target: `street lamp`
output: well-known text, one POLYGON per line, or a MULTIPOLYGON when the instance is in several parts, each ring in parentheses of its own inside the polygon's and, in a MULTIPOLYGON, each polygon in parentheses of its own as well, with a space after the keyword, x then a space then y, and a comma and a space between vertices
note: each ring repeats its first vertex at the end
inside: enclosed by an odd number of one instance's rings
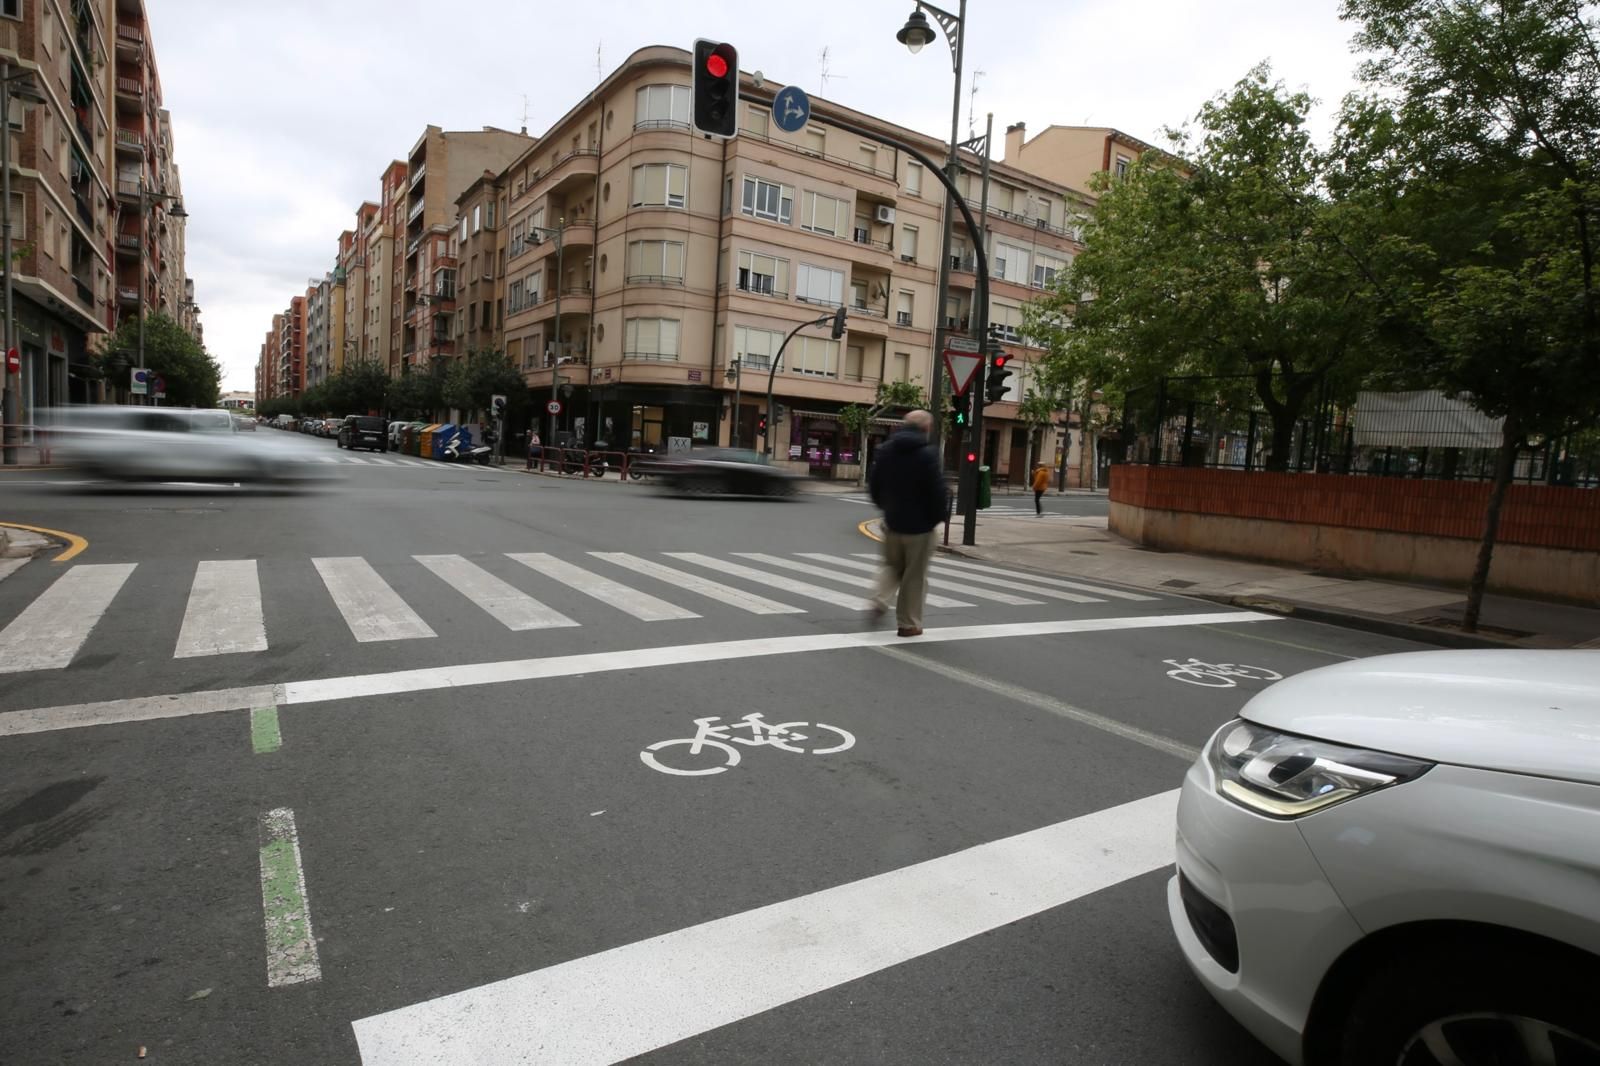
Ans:
MULTIPOLYGON (((553 281, 555 300, 554 330, 555 344, 551 354, 551 385, 550 402, 556 402, 559 382, 561 331, 561 303, 563 272, 563 245, 564 217, 559 217, 557 227, 552 228, 529 225, 527 230, 542 237, 553 235, 556 249, 555 275, 553 281)), ((549 423, 547 440, 553 445, 556 431, 556 415, 547 409, 549 423)))
MULTIPOLYGON (((145 369, 145 321, 147 314, 146 283, 146 265, 147 243, 146 220, 149 210, 156 205, 171 202, 170 216, 174 218, 187 218, 188 214, 183 208, 180 198, 176 195, 152 192, 146 185, 141 171, 138 187, 140 256, 139 261, 139 305, 137 329, 137 365, 140 370, 145 369)), ((153 401, 155 397, 149 392, 147 384, 147 397, 153 401)))
POLYGON ((727 381, 733 382, 735 390, 733 409, 733 424, 731 428, 730 446, 738 449, 740 442, 741 370, 743 361, 736 356, 729 364, 725 377, 727 381))
MULTIPOLYGON (((964 25, 967 0, 959 0, 958 13, 952 14, 920 0, 895 38, 914 55, 937 37, 927 16, 932 15, 949 44, 954 74, 952 121, 946 172, 952 187, 959 174, 958 142, 964 48, 964 25)), ((935 324, 934 372, 930 384, 930 407, 939 410, 943 383, 937 364, 944 346, 955 206, 955 192, 947 190, 947 204, 944 212, 935 324)), ((940 442, 942 428, 936 420, 932 436, 935 446, 940 442)), ((981 241, 983 235, 977 234, 973 239, 981 241)))
POLYGON ((45 103, 46 99, 34 83, 32 69, 22 69, 13 74, 9 62, 0 61, 0 114, 3 118, 4 129, 0 131, 0 211, 3 236, 0 240, 0 256, 4 270, 4 332, 3 343, 7 358, 6 368, 0 372, 0 379, 4 384, 0 415, 3 430, 0 434, 0 452, 6 465, 18 463, 17 448, 20 439, 20 351, 18 369, 14 374, 10 369, 9 352, 18 347, 13 308, 13 277, 15 265, 12 252, 10 125, 11 101, 13 97, 25 103, 45 103))

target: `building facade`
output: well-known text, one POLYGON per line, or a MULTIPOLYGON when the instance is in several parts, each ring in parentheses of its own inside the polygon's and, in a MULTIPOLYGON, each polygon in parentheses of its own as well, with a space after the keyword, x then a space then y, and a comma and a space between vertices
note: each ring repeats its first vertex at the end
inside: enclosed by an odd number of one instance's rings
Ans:
POLYGON ((498 171, 486 170, 457 198, 454 234, 458 266, 451 287, 455 310, 450 333, 460 355, 480 351, 504 351, 504 329, 506 293, 505 274, 507 251, 503 239, 507 199, 498 171))

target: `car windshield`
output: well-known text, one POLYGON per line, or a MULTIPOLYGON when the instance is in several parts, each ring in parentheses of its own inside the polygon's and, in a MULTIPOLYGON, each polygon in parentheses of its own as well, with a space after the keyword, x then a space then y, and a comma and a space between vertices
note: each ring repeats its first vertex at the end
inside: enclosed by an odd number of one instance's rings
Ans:
POLYGON ((360 416, 353 419, 353 427, 362 430, 383 431, 386 425, 380 417, 360 416))
POLYGON ((708 461, 759 464, 765 463, 764 455, 754 450, 729 448, 700 448, 692 451, 687 458, 696 461, 708 461))
POLYGON ((224 411, 200 411, 192 413, 191 424, 193 432, 217 434, 230 434, 235 432, 232 415, 224 411))

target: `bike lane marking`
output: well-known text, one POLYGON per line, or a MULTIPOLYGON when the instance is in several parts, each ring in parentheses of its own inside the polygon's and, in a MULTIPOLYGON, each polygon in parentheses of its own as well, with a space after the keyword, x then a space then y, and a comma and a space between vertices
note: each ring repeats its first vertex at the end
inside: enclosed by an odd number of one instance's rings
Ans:
POLYGON ((280 684, 163 695, 0 712, 0 736, 249 709, 270 704, 278 707, 368 697, 571 676, 852 649, 1129 630, 1281 622, 1283 616, 1240 610, 1217 612, 1019 622, 934 628, 915 638, 899 638, 893 630, 836 632, 659 647, 651 647, 304 680, 280 684))
POLYGON ((625 1060, 886 969, 1170 865, 1178 791, 1173 790, 877 875, 352 1022, 363 1065, 561 1062, 570 1066, 600 1066, 625 1060))
POLYGON ((277 751, 283 746, 277 708, 273 706, 251 708, 251 735, 253 751, 257 754, 269 754, 277 751))
POLYGON ((302 857, 293 810, 279 807, 262 815, 260 821, 260 864, 266 948, 266 964, 269 988, 320 980, 321 974, 317 946, 311 924, 302 857))

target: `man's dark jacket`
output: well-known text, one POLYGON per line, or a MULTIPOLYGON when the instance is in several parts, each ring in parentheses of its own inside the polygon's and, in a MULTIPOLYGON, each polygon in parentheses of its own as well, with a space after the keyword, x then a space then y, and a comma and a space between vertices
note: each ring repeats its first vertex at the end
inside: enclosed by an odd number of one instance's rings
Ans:
POLYGON ((926 435, 914 429, 902 428, 876 449, 869 485, 872 499, 883 511, 888 529, 899 534, 920 534, 930 532, 944 521, 947 513, 947 490, 936 452, 926 435))

